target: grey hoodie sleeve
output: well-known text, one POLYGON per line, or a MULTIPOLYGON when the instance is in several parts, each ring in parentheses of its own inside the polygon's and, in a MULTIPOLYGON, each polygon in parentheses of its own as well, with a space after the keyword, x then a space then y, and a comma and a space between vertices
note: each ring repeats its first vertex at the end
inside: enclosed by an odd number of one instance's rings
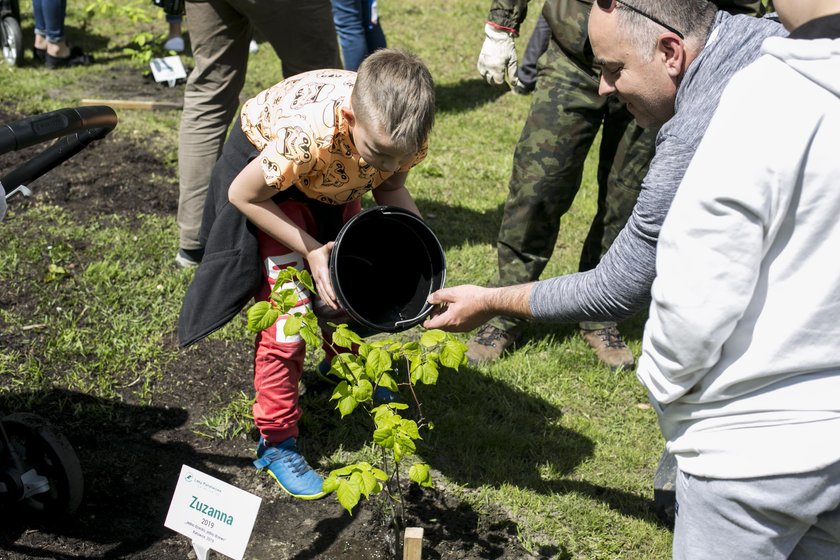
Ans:
POLYGON ((529 299, 531 311, 536 320, 555 322, 577 322, 587 320, 622 320, 647 307, 650 301, 650 290, 655 274, 656 245, 661 226, 694 152, 694 148, 674 137, 660 137, 654 157, 644 180, 638 201, 628 222, 597 267, 590 271, 557 277, 536 283, 529 299))

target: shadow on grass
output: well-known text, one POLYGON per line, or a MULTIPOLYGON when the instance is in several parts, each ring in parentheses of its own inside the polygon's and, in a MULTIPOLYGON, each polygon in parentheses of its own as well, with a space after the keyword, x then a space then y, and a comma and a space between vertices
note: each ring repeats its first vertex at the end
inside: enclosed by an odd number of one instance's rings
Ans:
MULTIPOLYGON (((427 199, 420 199, 417 203, 429 226, 435 233, 444 249, 461 246, 467 244, 485 244, 495 247, 502 216, 503 208, 501 204, 491 211, 484 212, 427 199)), ((496 257, 488 261, 488 266, 496 267, 496 257)))
POLYGON ((437 85, 436 90, 436 112, 441 113, 457 113, 469 111, 493 101, 506 94, 511 93, 507 85, 493 87, 483 80, 477 79, 463 80, 453 85, 437 85))
POLYGON ((13 412, 33 412, 48 421, 69 440, 78 455, 85 481, 84 498, 80 509, 73 518, 54 522, 42 519, 9 519, 0 526, 0 548, 29 557, 68 557, 60 553, 53 554, 14 543, 25 532, 33 528, 58 540, 75 538, 112 546, 103 558, 124 558, 144 550, 156 542, 173 534, 163 525, 182 464, 187 464, 219 479, 229 479, 228 475, 214 469, 213 465, 241 463, 240 459, 200 452, 182 441, 160 441, 155 435, 184 425, 189 416, 185 409, 132 405, 62 390, 0 397, 0 410, 4 415, 13 412))
POLYGON ((489 485, 495 487, 511 485, 548 495, 573 492, 601 502, 622 514, 656 522, 651 500, 623 490, 560 477, 571 474, 577 466, 594 454, 595 443, 589 438, 561 426, 561 410, 540 398, 515 389, 472 368, 466 367, 455 375, 441 375, 431 395, 420 395, 426 417, 434 420, 435 428, 423 445, 422 452, 432 466, 457 483, 472 486, 489 485), (550 472, 551 480, 543 479, 544 472, 550 472))

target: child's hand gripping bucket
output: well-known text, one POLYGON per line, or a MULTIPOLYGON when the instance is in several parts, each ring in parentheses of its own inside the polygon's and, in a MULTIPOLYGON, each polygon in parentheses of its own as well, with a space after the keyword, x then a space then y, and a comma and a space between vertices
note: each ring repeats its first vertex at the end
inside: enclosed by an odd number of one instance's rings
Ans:
POLYGON ((364 211, 350 219, 338 233, 330 258, 331 279, 338 301, 351 317, 363 325, 380 332, 399 332, 420 324, 432 309, 426 300, 429 294, 443 287, 445 279, 445 255, 438 239, 429 227, 416 215, 399 207, 379 206, 364 211))

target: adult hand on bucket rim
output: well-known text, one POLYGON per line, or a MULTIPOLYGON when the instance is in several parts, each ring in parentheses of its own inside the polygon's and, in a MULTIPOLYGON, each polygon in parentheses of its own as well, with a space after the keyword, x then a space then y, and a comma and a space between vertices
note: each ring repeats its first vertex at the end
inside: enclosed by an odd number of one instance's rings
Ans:
POLYGON ((330 254, 335 243, 331 241, 311 251, 306 257, 318 294, 325 304, 330 308, 334 310, 341 309, 331 282, 329 265, 330 259, 330 254))
POLYGON ((532 283, 498 288, 488 288, 475 285, 463 285, 441 289, 429 295, 426 301, 434 306, 428 318, 423 324, 425 328, 460 332, 474 330, 497 315, 511 315, 523 318, 533 318, 530 310, 529 299, 532 283))
POLYGON ((487 307, 488 296, 491 289, 473 285, 463 285, 454 287, 441 289, 429 295, 426 301, 434 306, 428 318, 422 325, 428 329, 440 329, 450 331, 469 331, 483 324, 494 316, 493 312, 487 307))

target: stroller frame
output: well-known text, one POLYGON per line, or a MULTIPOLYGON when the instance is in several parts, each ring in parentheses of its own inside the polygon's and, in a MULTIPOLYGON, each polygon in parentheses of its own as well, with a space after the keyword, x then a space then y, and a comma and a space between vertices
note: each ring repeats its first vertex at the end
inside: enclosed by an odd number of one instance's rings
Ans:
MULTIPOLYGON (((41 417, 30 413, 16 413, 0 418, 0 506, 0 511, 7 512, 11 505, 22 504, 26 512, 40 515, 61 516, 73 514, 81 503, 83 491, 83 475, 77 456, 66 438, 41 417)), ((91 142, 105 137, 117 124, 117 114, 108 106, 92 106, 59 110, 28 118, 0 127, 0 155, 56 139, 58 140, 31 159, 0 178, 0 194, 5 193, 5 201, 18 193, 28 196, 29 190, 26 185, 81 151, 91 142)))

